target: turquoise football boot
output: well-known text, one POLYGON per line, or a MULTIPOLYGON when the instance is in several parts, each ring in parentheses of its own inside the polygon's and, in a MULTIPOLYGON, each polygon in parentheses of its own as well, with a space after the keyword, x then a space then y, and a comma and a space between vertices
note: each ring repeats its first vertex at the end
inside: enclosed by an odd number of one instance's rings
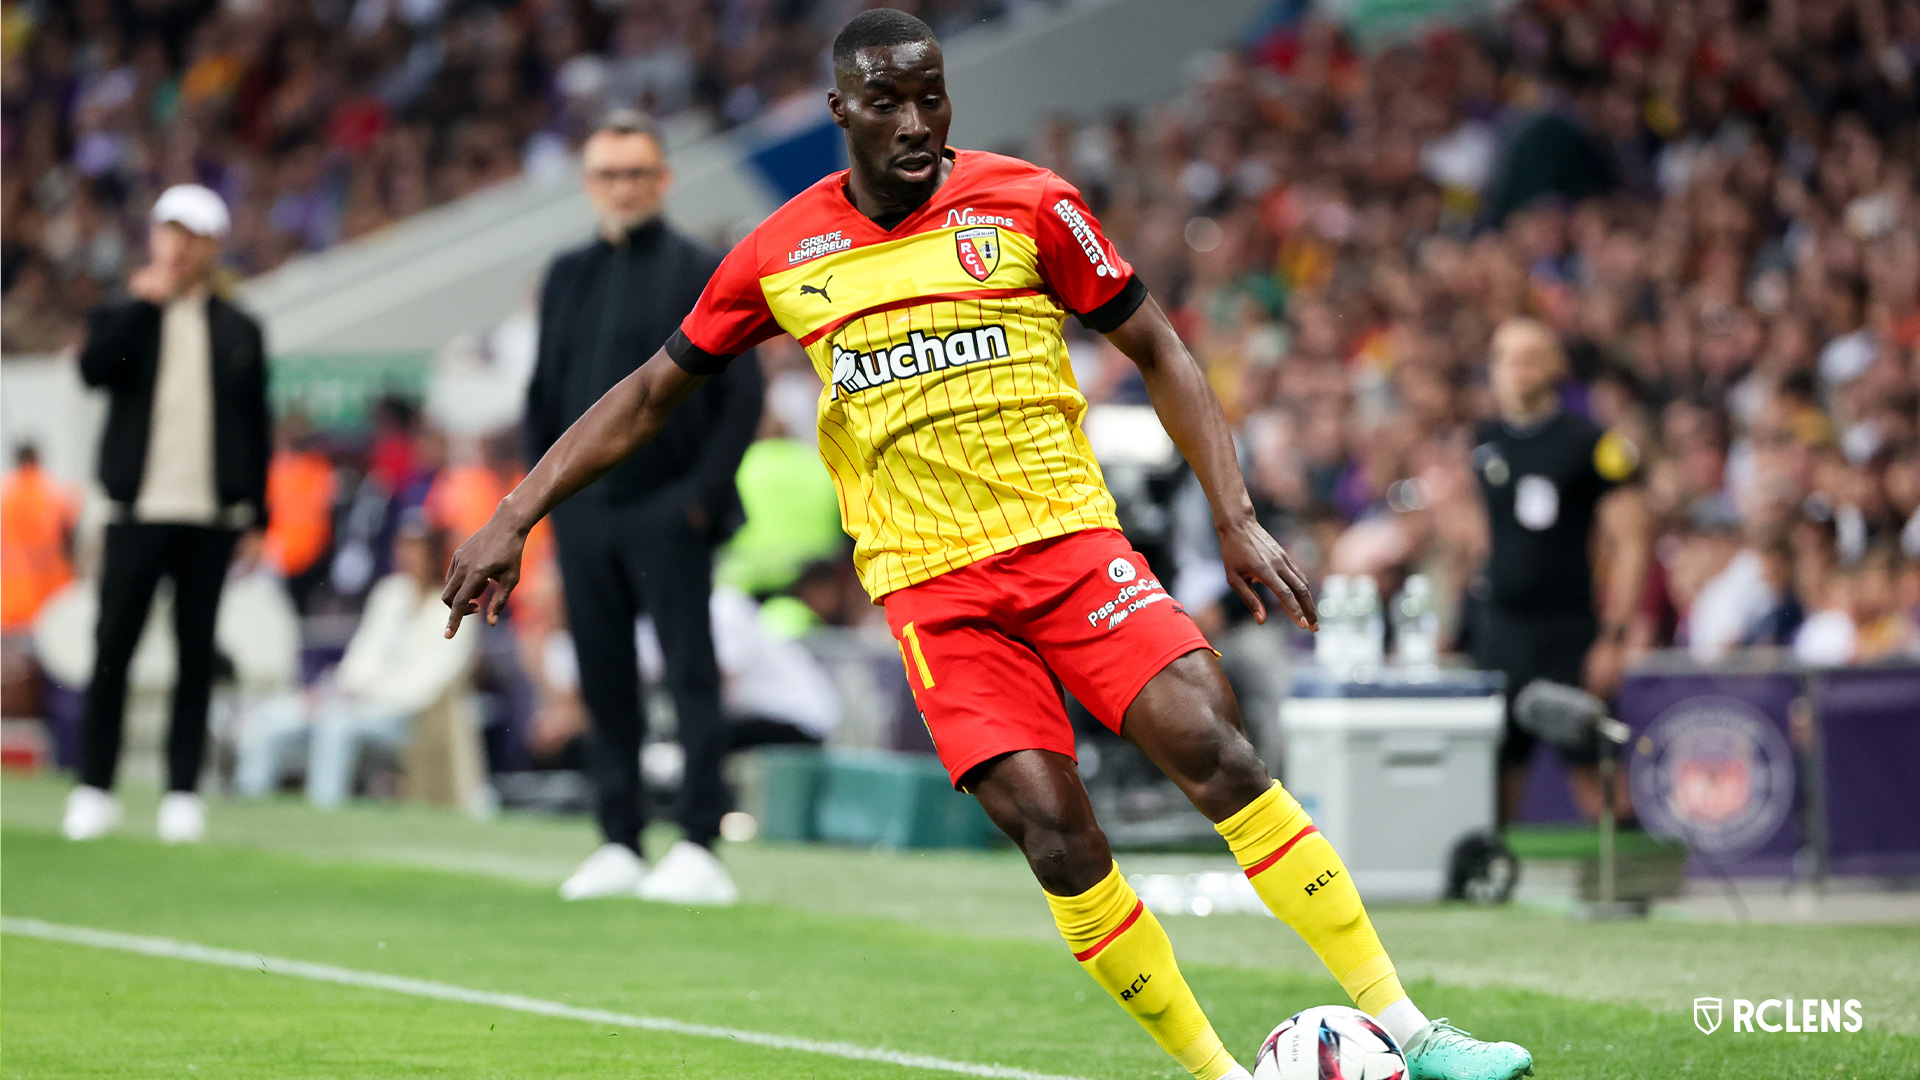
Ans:
POLYGON ((1409 1068, 1409 1080, 1510 1080, 1533 1075, 1532 1058, 1529 1050, 1509 1042, 1485 1042, 1478 1040, 1441 1018, 1428 1024, 1402 1049, 1409 1068))

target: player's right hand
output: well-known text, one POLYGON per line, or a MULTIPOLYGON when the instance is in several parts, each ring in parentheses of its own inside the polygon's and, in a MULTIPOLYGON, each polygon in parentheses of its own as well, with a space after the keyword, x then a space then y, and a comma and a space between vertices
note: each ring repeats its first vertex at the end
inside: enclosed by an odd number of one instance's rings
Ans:
POLYGON ((451 610, 444 637, 451 639, 457 631, 463 618, 479 613, 490 582, 496 586, 484 604, 488 624, 496 625, 520 576, 520 567, 526 534, 497 514, 454 552, 441 598, 451 610))

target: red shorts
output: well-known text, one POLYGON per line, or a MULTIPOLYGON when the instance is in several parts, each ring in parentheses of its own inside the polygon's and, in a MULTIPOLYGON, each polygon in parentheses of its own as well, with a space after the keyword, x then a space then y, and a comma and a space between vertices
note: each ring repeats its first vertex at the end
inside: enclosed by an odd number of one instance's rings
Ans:
POLYGON ((1210 646, 1193 621, 1150 572, 1147 563, 1117 530, 1093 529, 1030 543, 889 594, 882 599, 890 627, 900 646, 911 688, 940 758, 957 787, 968 770, 998 755, 1025 749, 1045 749, 1072 756, 1076 746, 1061 694, 1064 687, 1107 727, 1119 733, 1125 711, 1148 681, 1176 658, 1210 646))

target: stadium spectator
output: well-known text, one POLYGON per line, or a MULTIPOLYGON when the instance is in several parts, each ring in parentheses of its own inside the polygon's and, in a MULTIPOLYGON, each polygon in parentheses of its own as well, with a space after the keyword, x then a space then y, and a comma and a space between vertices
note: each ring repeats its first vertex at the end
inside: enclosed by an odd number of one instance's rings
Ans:
POLYGON ((41 469, 36 446, 24 442, 15 449, 15 467, 0 482, 0 593, 0 708, 8 716, 40 715, 41 670, 32 635, 35 620, 50 598, 67 586, 73 576, 70 554, 79 501, 41 469))
POLYGON ((450 704, 450 697, 461 693, 479 639, 445 641, 439 597, 448 547, 447 536, 417 511, 407 515, 398 529, 392 557, 397 571, 376 583, 340 664, 306 695, 286 695, 264 702, 248 716, 241 734, 234 784, 243 796, 258 797, 271 793, 290 764, 306 759, 306 795, 319 808, 337 808, 351 795, 363 756, 373 749, 395 754, 406 745, 423 713, 450 704))
MULTIPOLYGON (((763 745, 793 744, 818 745, 830 734, 840 719, 839 690, 824 668, 799 641, 770 624, 760 604, 739 589, 721 584, 713 590, 710 607, 714 649, 722 680, 722 704, 727 726, 726 749, 730 752, 763 745)), ((637 645, 643 676, 650 682, 658 681, 664 673, 662 645, 651 619, 641 620, 637 645)))
POLYGON ((45 601, 72 581, 71 544, 79 502, 40 467, 38 448, 25 442, 15 449, 15 467, 0 482, 0 575, 4 575, 5 589, 0 591, 0 633, 9 636, 26 633, 45 601))
MULTIPOLYGON (((553 517, 568 620, 579 661, 579 686, 592 720, 587 756, 603 844, 561 888, 567 899, 622 894, 690 902, 732 903, 736 888, 711 850, 728 800, 720 769, 727 745, 708 609, 714 551, 740 521, 740 498, 734 478, 760 419, 764 389, 757 363, 751 358, 693 393, 656 444, 601 477, 553 517), (666 676, 686 765, 675 805, 684 838, 647 874, 639 851, 646 806, 638 753, 646 730, 632 626, 643 611, 665 626, 666 676)), ((698 298, 720 259, 669 228, 659 213, 671 177, 660 138, 644 114, 623 108, 605 116, 584 148, 582 179, 600 222, 594 242, 561 254, 550 266, 541 292, 538 358, 528 393, 526 425, 529 454, 542 455, 576 419, 666 342, 698 298)))
POLYGON ((205 836, 204 806, 195 793, 202 765, 214 660, 215 619, 228 569, 244 530, 255 553, 263 526, 270 442, 265 343, 257 322, 211 289, 215 265, 230 224, 227 207, 217 194, 195 184, 170 187, 155 203, 149 235, 150 262, 128 278, 129 296, 94 310, 79 370, 87 384, 106 389, 110 401, 98 456, 99 479, 115 511, 106 531, 95 654, 82 723, 80 783, 68 799, 64 832, 74 840, 99 838, 116 825, 120 810, 111 793, 120 754, 128 668, 161 577, 172 579, 177 662, 167 753, 168 793, 161 802, 157 832, 165 842, 197 842, 205 836))
MULTIPOLYGON (((1387 580, 1420 568, 1456 595, 1485 557, 1487 530, 1478 508, 1456 498, 1471 468, 1469 425, 1496 412, 1479 370, 1495 324, 1517 314, 1541 320, 1565 346, 1570 370, 1557 389, 1563 408, 1638 446, 1656 556, 1627 638, 1636 649, 1685 642, 1692 599, 1741 549, 1720 539, 1751 534, 1785 611, 1830 609, 1834 585, 1875 545, 1900 536, 1920 504, 1907 462, 1914 452, 1920 292, 1920 97, 1920 21, 1911 4, 1845 0, 1744 10, 1686 1, 1651 10, 1521 3, 1494 24, 1356 52, 1338 27, 1310 15, 1208 68, 1186 99, 1143 117, 1044 126, 1028 153, 1078 184, 1188 337, 1242 431, 1262 518, 1320 574, 1347 557, 1387 580), (1518 180, 1521 134, 1546 130, 1574 158, 1594 139, 1611 175, 1591 190, 1544 175, 1518 180)), ((1139 386, 1093 342, 1074 343, 1075 372, 1092 401, 1137 402, 1139 386)), ((1753 641, 1791 638, 1791 619, 1749 629, 1753 641)), ((1909 542, 1902 571, 1920 554, 1909 542)))
POLYGON ((332 519, 336 494, 334 468, 328 457, 315 446, 313 432, 303 415, 295 414, 283 417, 275 428, 276 448, 268 468, 267 499, 268 522, 264 537, 263 558, 285 581, 298 610, 306 610, 309 595, 319 583, 326 567, 324 560, 332 545, 332 519))
MULTIPOLYGON (((776 4, 565 0, 391 0, 240 2, 205 0, 8 0, 0 92, 4 123, 0 216, 6 223, 7 350, 50 351, 78 337, 78 318, 125 269, 139 213, 165 184, 198 181, 223 194, 234 210, 229 262, 244 275, 272 270, 291 256, 371 233, 412 213, 509 179, 525 168, 546 171, 576 146, 607 101, 635 101, 660 114, 684 111, 717 128, 747 122, 791 92, 823 82, 820 57, 840 4, 801 0, 776 4)), ((950 27, 1046 0, 931 0, 918 5, 950 27)))

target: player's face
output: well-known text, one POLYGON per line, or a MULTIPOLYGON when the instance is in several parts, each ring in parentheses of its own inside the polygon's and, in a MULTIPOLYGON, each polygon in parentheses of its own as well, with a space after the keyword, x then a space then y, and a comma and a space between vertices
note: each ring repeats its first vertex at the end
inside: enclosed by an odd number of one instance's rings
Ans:
POLYGON ((924 201, 938 185, 941 159, 951 121, 951 108, 944 83, 944 58, 937 43, 924 42, 859 50, 852 62, 836 73, 836 87, 829 91, 829 106, 836 123, 847 131, 851 166, 882 195, 912 206, 924 201))
POLYGON ((590 137, 583 150, 583 181, 587 195, 604 232, 620 234, 658 214, 669 180, 662 148, 650 134, 602 132, 590 137))

